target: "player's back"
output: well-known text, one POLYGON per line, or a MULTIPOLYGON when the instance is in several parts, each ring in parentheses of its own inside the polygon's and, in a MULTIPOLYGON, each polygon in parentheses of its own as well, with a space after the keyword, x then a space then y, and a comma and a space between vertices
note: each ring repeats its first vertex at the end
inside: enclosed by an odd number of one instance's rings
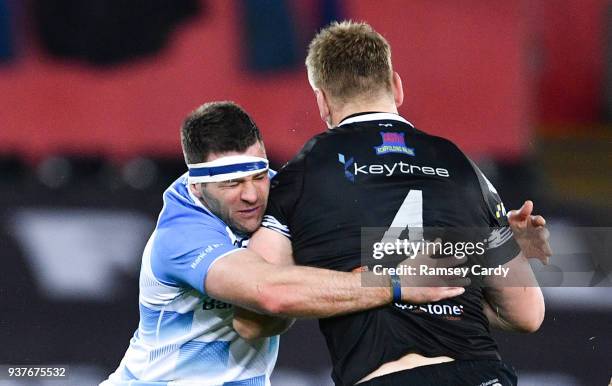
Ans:
MULTIPOLYGON (((491 209, 502 204, 494 189, 460 150, 450 141, 418 131, 411 124, 394 114, 370 113, 346 118, 339 126, 316 137, 307 144, 299 155, 280 171, 272 185, 269 214, 264 221, 264 225, 276 222, 290 230, 294 257, 297 264, 349 271, 361 266, 362 227, 377 227, 383 233, 392 223, 410 227, 480 227, 503 225, 491 209)), ((487 321, 481 310, 482 288, 473 285, 459 298, 421 306, 399 304, 349 315, 321 320, 320 325, 328 343, 334 364, 333 379, 340 384, 353 384, 382 364, 397 359, 412 350, 427 356, 447 355, 457 359, 498 358, 497 347, 489 334, 487 321)), ((490 264, 503 264, 519 252, 512 243, 487 251, 490 264)), ((512 235, 507 231, 499 236, 506 242, 512 235)))

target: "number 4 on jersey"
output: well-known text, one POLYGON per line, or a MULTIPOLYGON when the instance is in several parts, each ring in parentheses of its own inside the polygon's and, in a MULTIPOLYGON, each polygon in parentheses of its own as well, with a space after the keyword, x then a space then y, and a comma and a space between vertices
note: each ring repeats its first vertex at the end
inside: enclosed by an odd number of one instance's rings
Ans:
POLYGON ((410 190, 396 214, 390 226, 383 236, 381 242, 385 243, 390 242, 395 242, 400 236, 404 229, 409 228, 409 240, 422 240, 423 236, 423 199, 421 190, 410 190))

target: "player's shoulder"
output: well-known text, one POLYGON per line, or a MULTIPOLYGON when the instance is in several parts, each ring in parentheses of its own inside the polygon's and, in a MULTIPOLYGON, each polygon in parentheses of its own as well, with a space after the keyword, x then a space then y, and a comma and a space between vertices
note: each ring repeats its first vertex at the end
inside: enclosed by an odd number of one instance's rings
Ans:
POLYGON ((303 159, 307 157, 317 150, 322 146, 328 144, 337 133, 334 133, 333 130, 327 130, 317 134, 312 137, 307 141, 294 158, 295 160, 299 160, 303 159))
POLYGON ((310 138, 302 147, 294 157, 283 165, 275 176, 275 177, 272 181, 272 187, 281 178, 289 173, 297 171, 301 171, 304 169, 304 165, 307 159, 316 151, 320 148, 321 142, 325 140, 329 133, 329 130, 318 134, 310 138))
POLYGON ((286 166, 300 165, 305 163, 309 159, 316 157, 317 154, 326 153, 335 149, 339 144, 353 139, 354 135, 338 127, 335 127, 319 133, 309 139, 300 150, 293 159, 288 162, 286 166))
POLYGON ((185 176, 180 176, 163 194, 163 206, 156 225, 154 247, 174 254, 196 249, 200 246, 225 238, 230 242, 230 237, 227 231, 227 225, 205 207, 189 192, 185 176))
POLYGON ((441 161, 447 165, 455 179, 461 183, 464 188, 473 187, 475 190, 478 186, 482 187, 485 183, 492 188, 492 186, 478 167, 458 145, 451 140, 447 138, 431 134, 415 128, 415 139, 427 150, 425 156, 428 159, 435 159, 441 161))
POLYGON ((457 144, 448 138, 432 134, 417 128, 414 128, 415 135, 425 141, 429 142, 435 146, 444 148, 447 151, 451 152, 451 154, 467 159, 467 157, 457 144))
POLYGON ((472 169, 474 165, 473 163, 461 148, 453 141, 445 137, 434 135, 418 129, 415 129, 416 135, 421 138, 429 144, 439 153, 444 155, 444 157, 456 162, 461 162, 470 169, 472 169))

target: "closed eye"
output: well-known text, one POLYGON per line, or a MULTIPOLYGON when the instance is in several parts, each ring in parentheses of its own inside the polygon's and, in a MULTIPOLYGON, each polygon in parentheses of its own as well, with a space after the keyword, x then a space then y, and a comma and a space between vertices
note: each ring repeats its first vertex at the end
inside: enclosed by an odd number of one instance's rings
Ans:
POLYGON ((264 179, 267 176, 268 172, 267 170, 263 172, 255 175, 253 178, 253 179, 258 180, 264 179))

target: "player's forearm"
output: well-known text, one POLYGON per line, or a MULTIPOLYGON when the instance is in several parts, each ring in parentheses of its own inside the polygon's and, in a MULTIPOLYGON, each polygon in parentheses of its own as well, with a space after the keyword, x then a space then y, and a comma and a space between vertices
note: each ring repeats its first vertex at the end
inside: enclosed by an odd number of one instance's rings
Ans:
POLYGON ((283 334, 293 323, 295 319, 260 314, 234 305, 234 310, 233 327, 241 337, 248 340, 253 339, 283 334))
POLYGON ((391 292, 389 286, 389 279, 383 276, 375 276, 369 286, 362 286, 361 273, 350 273, 306 267, 273 265, 266 262, 251 251, 241 250, 225 257, 214 264, 208 273, 205 285, 207 293, 214 298, 260 312, 288 317, 304 317, 321 318, 363 310, 388 304, 391 300, 391 292))
POLYGON ((377 283, 368 283, 373 286, 363 286, 361 274, 341 272, 305 267, 284 266, 283 271, 264 279, 261 286, 262 306, 266 312, 293 317, 302 317, 323 318, 360 311, 385 305, 391 302, 391 293, 387 277, 372 277, 377 283))

